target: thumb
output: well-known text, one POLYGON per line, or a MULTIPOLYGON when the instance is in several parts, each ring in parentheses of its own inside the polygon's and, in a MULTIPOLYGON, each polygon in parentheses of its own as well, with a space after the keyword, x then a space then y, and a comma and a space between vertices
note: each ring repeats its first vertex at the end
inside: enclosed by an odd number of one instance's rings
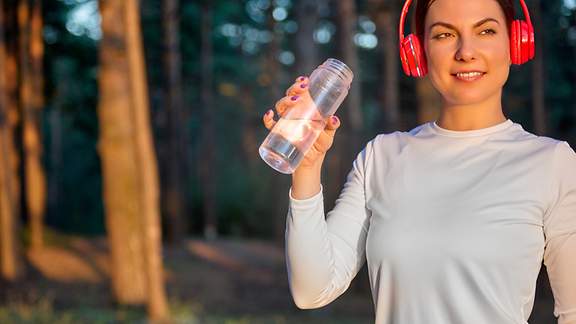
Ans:
POLYGON ((334 136, 336 130, 340 127, 341 123, 338 117, 334 115, 332 115, 328 120, 325 130, 325 132, 331 136, 334 136))

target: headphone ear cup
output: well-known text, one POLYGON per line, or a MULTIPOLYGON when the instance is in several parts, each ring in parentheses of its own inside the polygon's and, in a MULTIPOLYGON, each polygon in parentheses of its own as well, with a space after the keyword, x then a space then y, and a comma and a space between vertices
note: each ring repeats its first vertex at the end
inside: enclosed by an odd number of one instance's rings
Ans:
POLYGON ((533 27, 523 20, 521 23, 522 31, 522 38, 521 42, 522 50, 522 64, 530 60, 534 57, 535 48, 534 41, 534 32, 533 27))
POLYGON ((413 34, 410 34, 403 40, 401 45, 402 51, 401 55, 404 55, 403 67, 406 74, 410 76, 417 77, 424 77, 427 73, 427 68, 425 56, 423 49, 417 36, 413 34))
POLYGON ((514 20, 511 25, 510 32, 511 33, 510 38, 510 53, 512 64, 520 64, 519 51, 519 45, 518 47, 519 39, 518 41, 519 35, 519 22, 518 20, 514 20))
POLYGON ((409 76, 411 75, 410 69, 408 61, 408 54, 406 51, 403 43, 401 43, 399 47, 400 52, 400 56, 403 70, 406 75, 409 76))
POLYGON ((521 30, 522 34, 521 41, 520 47, 521 45, 522 61, 521 59, 522 64, 528 61, 530 56, 530 38, 528 25, 525 21, 521 21, 521 30))
POLYGON ((532 27, 522 20, 515 20, 512 25, 511 30, 510 45, 510 49, 511 53, 512 63, 518 65, 523 64, 530 60, 534 57, 535 46, 534 45, 534 32, 532 27))

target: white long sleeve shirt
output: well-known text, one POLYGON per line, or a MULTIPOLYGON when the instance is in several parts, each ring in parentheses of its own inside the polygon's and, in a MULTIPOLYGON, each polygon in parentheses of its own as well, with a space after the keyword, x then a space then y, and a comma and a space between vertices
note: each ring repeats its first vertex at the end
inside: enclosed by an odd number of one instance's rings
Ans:
POLYGON ((355 160, 333 209, 325 217, 322 190, 310 199, 298 200, 291 196, 286 226, 286 257, 290 288, 295 304, 301 308, 319 308, 331 302, 345 291, 363 264, 367 261, 376 323, 393 324, 526 324, 532 310, 537 277, 543 260, 547 270, 555 300, 554 312, 560 324, 576 323, 576 154, 567 142, 529 133, 519 124, 508 119, 502 123, 486 128, 464 131, 445 130, 433 122, 425 123, 409 131, 380 134, 368 143, 355 160))

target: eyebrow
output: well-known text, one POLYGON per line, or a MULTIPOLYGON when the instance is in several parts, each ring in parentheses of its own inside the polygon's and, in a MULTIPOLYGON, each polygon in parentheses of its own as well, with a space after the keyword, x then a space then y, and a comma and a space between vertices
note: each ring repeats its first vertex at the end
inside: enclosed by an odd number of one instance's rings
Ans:
MULTIPOLYGON (((433 27, 437 26, 441 26, 454 30, 456 30, 456 27, 448 23, 444 22, 436 22, 429 26, 428 31, 431 31, 433 27)), ((500 24, 499 21, 493 18, 486 18, 477 22, 472 26, 475 28, 476 28, 488 22, 492 21, 498 23, 496 24, 500 24)))

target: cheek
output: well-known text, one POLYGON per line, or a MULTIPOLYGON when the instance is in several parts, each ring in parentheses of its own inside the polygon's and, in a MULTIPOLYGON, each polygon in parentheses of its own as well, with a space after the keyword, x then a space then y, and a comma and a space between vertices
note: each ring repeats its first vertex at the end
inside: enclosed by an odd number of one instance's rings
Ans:
POLYGON ((429 69, 438 69, 450 64, 453 57, 451 53, 452 51, 449 46, 440 46, 436 45, 431 47, 426 41, 425 48, 425 54, 429 69))
POLYGON ((484 52, 486 56, 489 70, 493 74, 499 79, 507 79, 509 71, 511 65, 511 61, 509 49, 509 46, 501 46, 488 48, 484 52))
POLYGON ((453 63, 453 54, 449 48, 445 47, 434 46, 431 48, 427 48, 426 55, 428 66, 428 76, 431 82, 435 88, 442 92, 442 89, 446 88, 450 80, 450 75, 445 72, 450 70, 453 63))
POLYGON ((425 49, 426 58, 430 76, 431 78, 435 77, 443 71, 445 71, 451 67, 453 56, 449 47, 435 46, 431 46, 431 47, 426 44, 425 49))
POLYGON ((484 47, 480 50, 489 58, 489 63, 496 66, 503 65, 511 65, 510 46, 510 41, 507 34, 505 33, 503 34, 499 34, 496 38, 491 41, 486 43, 484 47))

